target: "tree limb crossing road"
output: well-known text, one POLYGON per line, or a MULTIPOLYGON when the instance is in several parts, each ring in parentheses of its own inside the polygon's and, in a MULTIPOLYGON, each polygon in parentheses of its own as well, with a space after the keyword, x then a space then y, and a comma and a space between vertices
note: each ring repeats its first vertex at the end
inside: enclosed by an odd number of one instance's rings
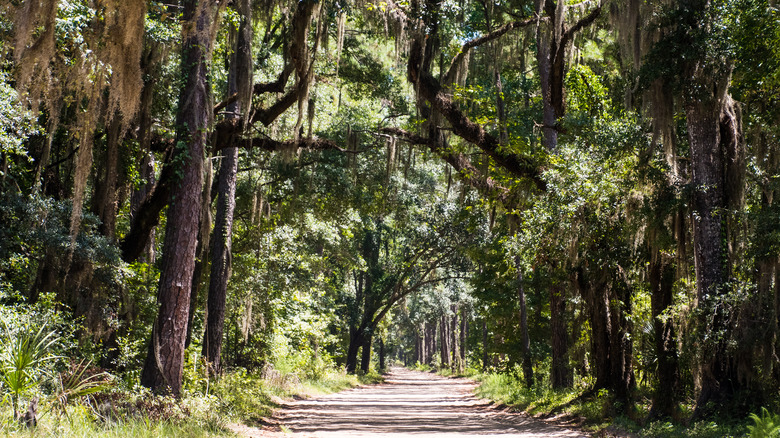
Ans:
POLYGON ((321 398, 288 403, 279 415, 281 422, 293 432, 279 436, 306 438, 311 437, 397 437, 420 436, 451 437, 586 437, 583 433, 566 429, 531 418, 521 413, 507 413, 494 410, 487 401, 476 398, 472 393, 476 385, 471 380, 446 378, 426 373, 411 371, 400 368, 393 368, 383 384, 353 389, 321 398))

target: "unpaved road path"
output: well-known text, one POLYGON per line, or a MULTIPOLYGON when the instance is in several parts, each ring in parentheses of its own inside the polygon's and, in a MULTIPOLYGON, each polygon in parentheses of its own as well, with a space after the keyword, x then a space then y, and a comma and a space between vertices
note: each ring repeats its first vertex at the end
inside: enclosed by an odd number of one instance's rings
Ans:
POLYGON ((264 433, 259 435, 243 432, 247 436, 267 436, 305 438, 348 437, 448 437, 585 437, 586 435, 535 419, 520 413, 509 413, 496 410, 486 401, 473 396, 475 385, 471 380, 446 378, 427 373, 417 372, 395 367, 386 377, 385 383, 353 389, 315 399, 304 400, 287 403, 278 415, 280 421, 291 433, 264 433))

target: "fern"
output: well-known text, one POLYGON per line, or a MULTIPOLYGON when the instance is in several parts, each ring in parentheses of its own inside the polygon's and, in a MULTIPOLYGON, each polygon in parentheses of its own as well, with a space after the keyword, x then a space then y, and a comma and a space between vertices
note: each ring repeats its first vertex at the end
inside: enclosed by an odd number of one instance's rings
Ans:
POLYGON ((760 417, 754 413, 750 414, 749 418, 753 420, 755 424, 747 427, 751 438, 773 438, 780 437, 780 415, 770 413, 766 408, 762 408, 760 417))

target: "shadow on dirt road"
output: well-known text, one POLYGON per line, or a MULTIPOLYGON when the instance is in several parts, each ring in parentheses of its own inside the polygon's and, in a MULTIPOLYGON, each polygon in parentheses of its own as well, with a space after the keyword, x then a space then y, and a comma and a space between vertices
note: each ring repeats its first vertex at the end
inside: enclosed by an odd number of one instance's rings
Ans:
POLYGON ((358 388, 316 399, 304 400, 287 403, 279 414, 279 421, 293 432, 276 436, 303 437, 392 437, 417 436, 454 437, 586 437, 583 433, 566 429, 531 418, 523 414, 501 412, 491 407, 489 403, 473 396, 475 385, 471 380, 446 378, 427 373, 411 371, 401 368, 393 368, 383 384, 358 388))

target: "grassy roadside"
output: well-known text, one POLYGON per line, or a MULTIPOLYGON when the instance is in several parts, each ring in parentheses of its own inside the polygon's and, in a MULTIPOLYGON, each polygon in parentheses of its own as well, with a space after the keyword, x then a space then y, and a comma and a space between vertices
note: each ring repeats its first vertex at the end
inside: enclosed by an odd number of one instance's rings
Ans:
MULTIPOLYGON (((542 380, 528 389, 520 376, 510 373, 485 373, 470 369, 461 374, 480 383, 475 392, 477 396, 528 414, 537 418, 554 419, 564 424, 578 427, 594 436, 608 437, 675 438, 680 437, 707 438, 747 437, 756 438, 780 437, 780 416, 765 412, 754 417, 720 418, 692 423, 681 421, 646 421, 650 405, 649 394, 638 392, 634 406, 626 409, 616 403, 614 397, 607 391, 600 391, 590 396, 583 396, 587 388, 585 381, 571 389, 559 391, 551 389, 548 381, 542 380)), ((689 405, 680 406, 680 419, 689 417, 693 404, 692 400, 689 405)), ((439 375, 450 376, 454 374, 449 370, 439 370, 439 375)), ((430 368, 420 367, 421 372, 430 368)))
POLYGON ((10 411, 4 409, 0 416, 0 437, 72 437, 77 438, 98 437, 113 438, 136 437, 143 438, 174 437, 179 438, 230 437, 237 436, 227 426, 233 422, 254 426, 262 424, 284 400, 312 397, 336 392, 363 384, 381 382, 382 376, 374 372, 363 376, 348 375, 337 370, 327 370, 318 375, 301 378, 295 373, 274 373, 264 376, 239 369, 226 374, 216 382, 190 381, 182 398, 178 400, 168 397, 155 396, 140 388, 116 389, 65 405, 60 409, 41 410, 38 425, 32 429, 20 426, 19 422, 13 420, 10 411))

